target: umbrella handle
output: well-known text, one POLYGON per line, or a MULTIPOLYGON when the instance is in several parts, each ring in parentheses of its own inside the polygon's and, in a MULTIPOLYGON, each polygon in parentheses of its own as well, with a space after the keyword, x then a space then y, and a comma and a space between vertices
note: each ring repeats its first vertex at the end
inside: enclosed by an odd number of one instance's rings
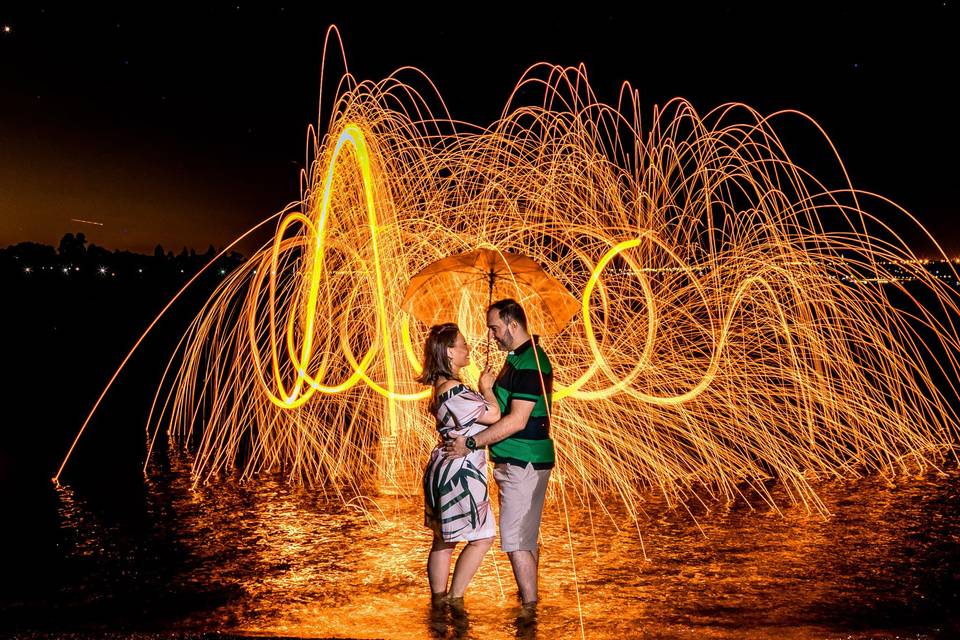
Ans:
MULTIPOLYGON (((485 313, 489 309, 492 302, 492 293, 496 274, 492 267, 488 274, 488 304, 485 313)), ((487 336, 485 369, 489 367, 489 363, 491 343, 489 329, 487 329, 487 336)))

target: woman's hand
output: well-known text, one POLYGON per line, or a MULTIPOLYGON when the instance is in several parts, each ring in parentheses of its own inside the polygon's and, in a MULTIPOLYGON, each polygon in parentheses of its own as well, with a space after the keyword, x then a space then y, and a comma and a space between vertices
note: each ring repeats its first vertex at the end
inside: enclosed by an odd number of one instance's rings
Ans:
POLYGON ((481 393, 485 393, 493 388, 496 378, 496 377, 490 367, 484 369, 479 378, 478 385, 481 393))

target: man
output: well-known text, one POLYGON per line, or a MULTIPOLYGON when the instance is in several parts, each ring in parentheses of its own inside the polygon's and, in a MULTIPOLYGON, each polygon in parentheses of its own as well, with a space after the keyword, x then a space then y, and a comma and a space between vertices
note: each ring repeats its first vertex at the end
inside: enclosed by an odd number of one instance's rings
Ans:
POLYGON ((505 364, 493 387, 502 415, 501 419, 472 438, 457 438, 446 446, 448 456, 459 457, 474 449, 489 446, 500 497, 500 525, 501 549, 508 553, 523 605, 531 605, 537 601, 537 581, 539 546, 539 530, 548 480, 555 461, 554 443, 549 437, 550 411, 552 396, 552 367, 544 351, 528 333, 525 313, 520 305, 511 298, 492 303, 487 312, 487 325, 489 333, 500 349, 508 352, 505 364))

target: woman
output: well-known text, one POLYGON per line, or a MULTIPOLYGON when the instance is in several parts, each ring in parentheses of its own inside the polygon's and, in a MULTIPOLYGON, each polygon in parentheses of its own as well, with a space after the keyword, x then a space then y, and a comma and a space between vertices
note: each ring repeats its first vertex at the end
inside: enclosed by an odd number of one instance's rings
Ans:
MULTIPOLYGON (((485 449, 473 450, 464 458, 445 459, 442 444, 434 448, 424 474, 425 524, 433 530, 434 538, 428 560, 428 576, 434 603, 438 603, 445 597, 449 600, 459 601, 495 537, 495 524, 487 489, 487 463, 485 449), (458 558, 448 592, 447 587, 452 553, 459 541, 466 541, 467 545, 458 558)), ((469 388, 459 380, 459 371, 469 363, 470 348, 454 322, 432 326, 425 344, 423 371, 417 381, 433 386, 434 391, 430 409, 436 420, 436 426, 444 440, 475 435, 501 417, 493 390, 494 376, 488 369, 479 378, 480 394, 469 388)))

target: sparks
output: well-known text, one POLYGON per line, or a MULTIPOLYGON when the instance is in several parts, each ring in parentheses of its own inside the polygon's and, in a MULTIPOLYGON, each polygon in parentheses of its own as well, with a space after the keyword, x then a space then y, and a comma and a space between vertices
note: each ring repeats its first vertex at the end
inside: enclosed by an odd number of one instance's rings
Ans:
MULTIPOLYGON (((537 67, 528 72, 521 86, 542 85, 547 98, 524 106, 508 104, 501 121, 474 130, 431 117, 418 92, 400 83, 346 85, 327 135, 317 137, 306 199, 281 213, 274 241, 228 275, 192 324, 164 387, 173 394, 153 413, 150 434, 165 428, 176 441, 195 444, 194 481, 203 484, 237 468, 242 479, 282 469, 293 482, 321 482, 365 491, 374 475, 382 491, 410 487, 437 435, 421 404, 429 392, 414 384, 427 327, 400 308, 410 277, 437 258, 486 246, 531 257, 580 301, 582 311, 562 333, 543 338, 555 370, 553 433, 560 454, 554 474, 571 491, 618 495, 631 512, 649 489, 680 501, 699 483, 733 499, 747 486, 773 500, 763 480, 779 477, 792 501, 822 512, 812 481, 862 470, 888 473, 932 460, 955 438, 956 415, 925 364, 933 346, 950 356, 940 362, 948 379, 957 380, 960 340, 953 326, 939 321, 904 289, 909 309, 894 308, 881 287, 898 286, 885 261, 914 277, 949 314, 958 314, 956 293, 920 266, 899 236, 867 230, 885 200, 852 188, 829 189, 790 160, 771 119, 742 104, 724 105, 703 116, 679 98, 657 110, 649 125, 627 99, 621 109, 598 104, 581 69, 537 67), (925 319, 926 341, 911 326, 911 314, 925 319), (829 219, 843 231, 826 231, 820 222, 829 219), (876 281, 853 285, 867 271, 876 281)), ((486 287, 464 284, 456 307, 437 306, 437 320, 455 320, 471 344, 484 350, 486 287)), ((515 296, 517 291, 504 281, 493 297, 515 296)), ((464 375, 474 381, 479 371, 472 365, 464 375)), ((534 334, 543 319, 530 317, 534 334)))

